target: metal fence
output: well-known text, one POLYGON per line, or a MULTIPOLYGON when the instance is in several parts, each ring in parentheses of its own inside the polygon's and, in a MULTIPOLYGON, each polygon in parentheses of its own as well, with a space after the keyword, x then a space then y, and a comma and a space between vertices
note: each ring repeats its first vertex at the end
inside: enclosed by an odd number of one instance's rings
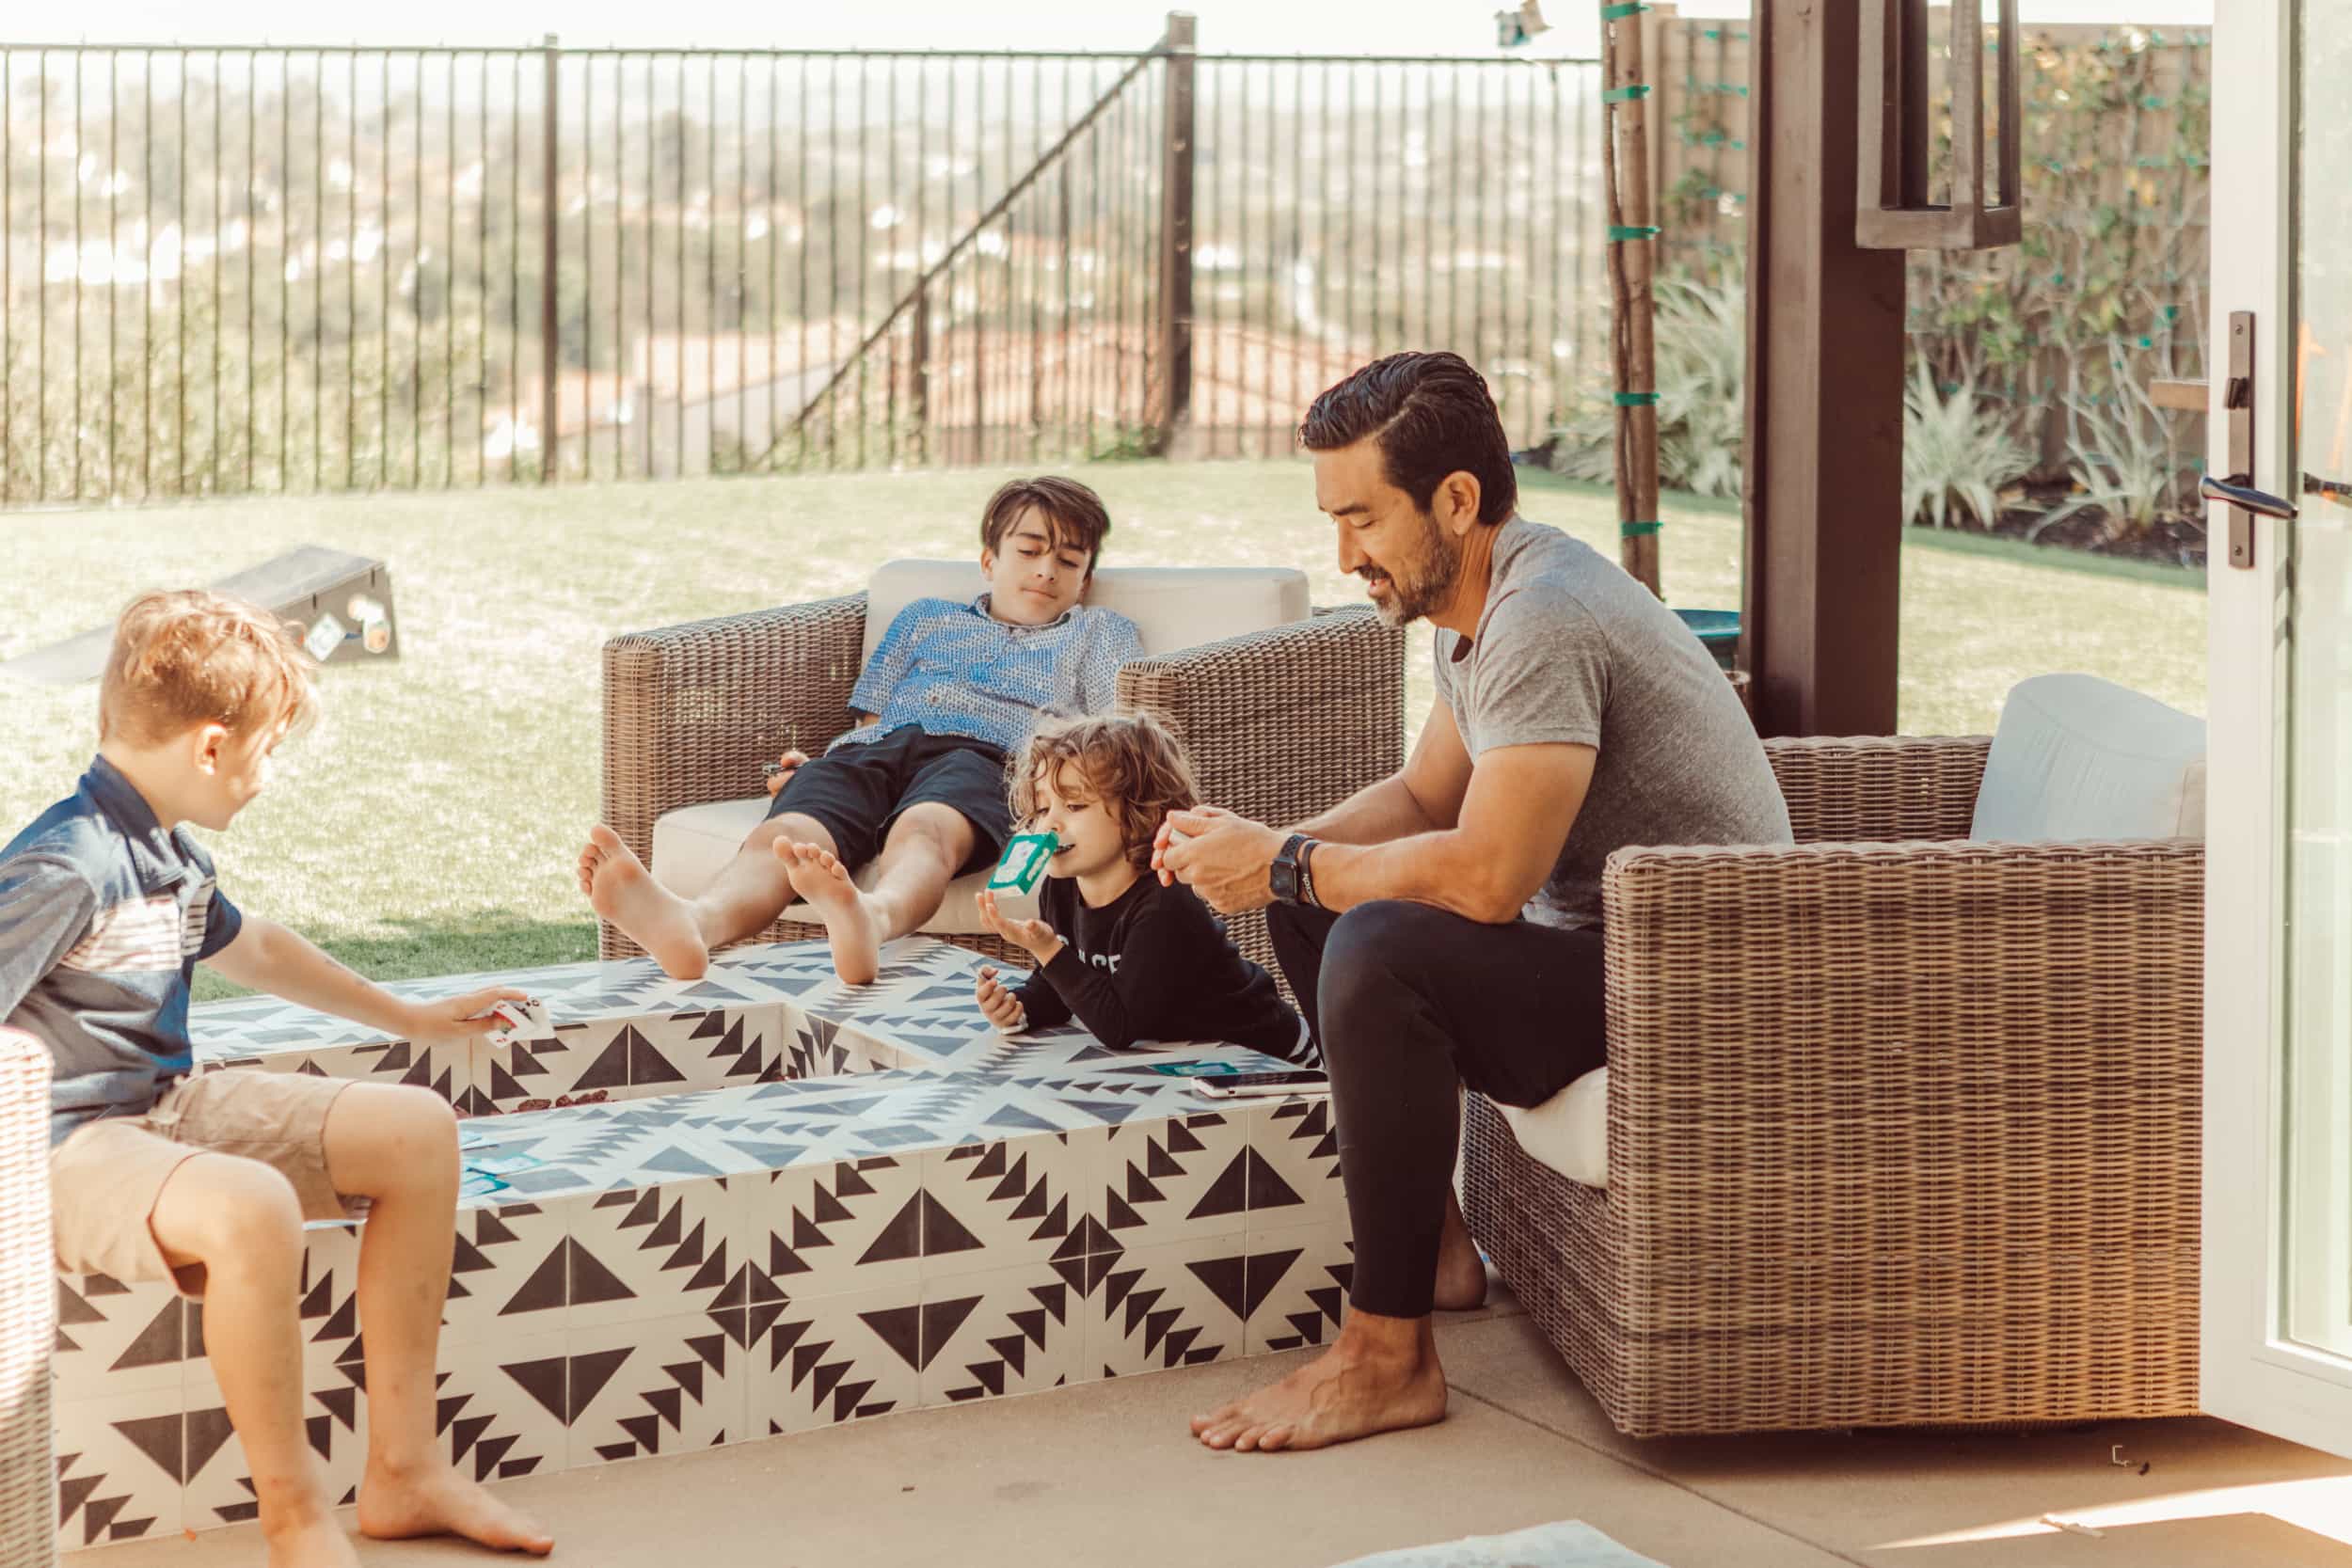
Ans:
POLYGON ((1134 55, 519 50, 0 46, 0 504, 119 501, 838 467, 1042 461, 1165 451, 1209 455, 1279 451, 1312 393, 1366 357, 1404 346, 1455 347, 1487 372, 1516 442, 1540 441, 1580 382, 1604 386, 1597 68, 1591 63, 1193 55, 1181 31, 1134 55))

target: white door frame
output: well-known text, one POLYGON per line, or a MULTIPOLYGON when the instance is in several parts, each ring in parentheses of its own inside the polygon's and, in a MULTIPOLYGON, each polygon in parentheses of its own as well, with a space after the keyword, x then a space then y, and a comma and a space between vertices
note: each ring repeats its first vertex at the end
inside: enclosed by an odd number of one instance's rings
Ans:
MULTIPOLYGON (((2209 554, 2208 791, 2201 1404, 2211 1414, 2305 1444, 2352 1457, 2352 1365, 2285 1340, 2281 1326, 2281 1011, 2282 755, 2277 734, 2286 701, 2286 524, 2256 519, 2254 568, 2232 569, 2224 544, 2227 512, 2213 508, 2209 554)), ((2295 499, 2300 484, 2290 468, 2294 347, 2289 317, 2293 0, 2232 0, 2217 12, 2214 40, 2209 469, 2227 473, 2227 420, 2222 407, 2233 311, 2256 311, 2254 486, 2295 499)))

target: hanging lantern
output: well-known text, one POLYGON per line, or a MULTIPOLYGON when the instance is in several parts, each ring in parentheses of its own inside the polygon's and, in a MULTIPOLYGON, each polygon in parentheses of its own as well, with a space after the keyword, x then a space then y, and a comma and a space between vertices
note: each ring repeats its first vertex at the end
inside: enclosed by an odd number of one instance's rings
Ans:
POLYGON ((2016 0, 1999 0, 1996 49, 1997 167, 1992 200, 1987 201, 1989 130, 1984 116, 1984 0, 1949 0, 1948 74, 1944 103, 1931 98, 1929 67, 1931 30, 1927 0, 1861 0, 1857 246, 1867 249, 1982 249, 2016 245, 2022 237, 2020 63, 2016 0), (1949 202, 1930 201, 1930 133, 1938 110, 1948 110, 1952 145, 1949 202))

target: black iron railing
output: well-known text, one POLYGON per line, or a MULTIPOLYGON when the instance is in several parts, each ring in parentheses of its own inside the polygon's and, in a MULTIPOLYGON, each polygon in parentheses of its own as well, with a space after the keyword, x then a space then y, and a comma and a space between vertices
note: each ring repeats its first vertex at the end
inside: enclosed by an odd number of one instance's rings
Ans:
POLYGON ((1596 71, 1590 63, 1196 55, 1183 30, 1136 54, 458 49, 0 46, 0 504, 120 501, 838 467, 1044 461, 1155 451, 1207 455, 1280 451, 1312 393, 1366 357, 1402 346, 1453 346, 1486 369, 1516 440, 1540 441, 1578 383, 1602 379, 1596 71))

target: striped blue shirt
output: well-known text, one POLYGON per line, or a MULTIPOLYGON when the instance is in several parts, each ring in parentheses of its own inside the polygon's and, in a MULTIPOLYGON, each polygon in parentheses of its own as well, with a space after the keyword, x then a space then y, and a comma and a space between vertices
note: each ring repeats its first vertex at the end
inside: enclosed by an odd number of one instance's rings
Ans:
POLYGON ((1143 654, 1135 624, 1112 610, 1077 606, 1043 626, 1011 625, 992 617, 988 594, 967 603, 931 597, 912 602, 896 616, 851 692, 850 706, 855 712, 879 715, 879 721, 852 729, 834 741, 834 747, 872 742, 899 728, 919 724, 928 734, 975 738, 1009 753, 1022 746, 1041 714, 1089 715, 1111 711, 1116 703, 1116 677, 1120 667, 1143 654))
POLYGON ((184 828, 166 832, 135 787, 103 757, 95 758, 74 795, 57 802, 0 850, 0 1020, 45 1041, 53 1054, 51 1136, 53 1147, 87 1120, 111 1114, 140 1115, 152 1106, 169 1082, 193 1067, 187 1015, 193 968, 233 942, 243 924, 239 911, 215 888, 212 862, 184 828))

